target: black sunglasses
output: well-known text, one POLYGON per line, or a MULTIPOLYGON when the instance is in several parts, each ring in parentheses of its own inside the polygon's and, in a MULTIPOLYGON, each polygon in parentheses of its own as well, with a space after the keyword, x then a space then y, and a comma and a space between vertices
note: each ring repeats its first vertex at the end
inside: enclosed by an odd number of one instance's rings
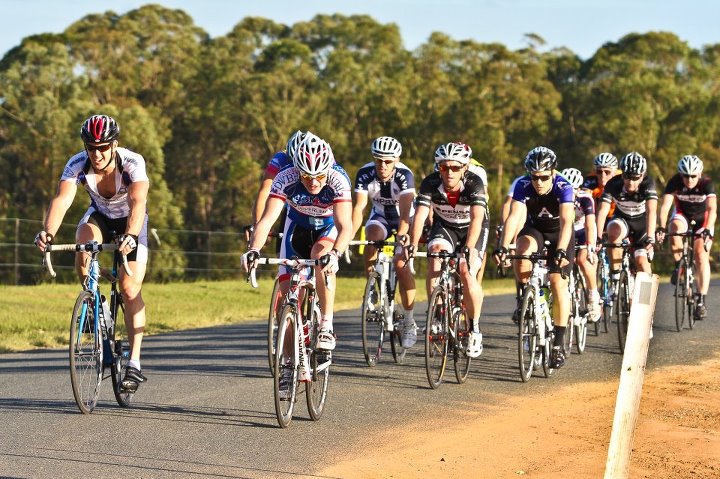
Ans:
POLYGON ((697 178, 698 175, 682 174, 682 178, 683 177, 686 179, 693 179, 697 178))
POLYGON ((623 178, 626 179, 633 181, 636 181, 641 179, 642 177, 642 175, 637 175, 623 174, 623 178))
POLYGON ((99 152, 103 153, 107 151, 112 147, 112 143, 102 145, 94 146, 86 144, 85 145, 86 150, 89 152, 99 151, 99 152))
POLYGON ((545 182, 549 180, 552 176, 553 175, 531 175, 531 180, 534 182, 545 182))

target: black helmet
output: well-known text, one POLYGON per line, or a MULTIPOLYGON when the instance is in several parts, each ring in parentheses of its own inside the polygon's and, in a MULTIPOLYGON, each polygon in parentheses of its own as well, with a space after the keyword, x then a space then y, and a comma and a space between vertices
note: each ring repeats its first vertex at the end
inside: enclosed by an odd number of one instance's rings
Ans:
POLYGON ((117 139, 120 133, 120 129, 117 123, 112 117, 105 115, 93 115, 84 122, 81 128, 80 135, 84 143, 107 143, 117 139))
POLYGON ((639 152, 630 152, 623 156, 620 162, 620 168, 624 174, 635 175, 643 175, 647 170, 647 161, 639 152))
POLYGON ((528 152, 524 162, 525 169, 530 173, 541 171, 547 171, 555 169, 557 163, 557 159, 555 154, 550 148, 539 146, 528 152))

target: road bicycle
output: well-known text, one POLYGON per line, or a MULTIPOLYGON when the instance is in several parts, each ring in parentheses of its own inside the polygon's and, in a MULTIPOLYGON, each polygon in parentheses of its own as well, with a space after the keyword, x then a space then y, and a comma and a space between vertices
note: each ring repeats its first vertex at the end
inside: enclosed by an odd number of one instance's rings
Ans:
POLYGON ((551 313, 552 301, 552 295, 549 287, 547 261, 553 261, 551 257, 544 253, 535 252, 528 255, 521 255, 517 254, 507 255, 507 259, 518 260, 528 260, 532 262, 532 268, 530 278, 523 291, 518 328, 518 358, 521 378, 523 382, 529 381, 535 369, 542 367, 545 378, 550 376, 555 372, 550 366, 550 357, 554 336, 554 326, 551 313))
MULTIPOLYGON (((306 400, 308 411, 312 420, 318 420, 322 416, 326 402, 332 354, 330 351, 321 351, 316 348, 321 313, 315 287, 315 279, 312 267, 322 264, 322 260, 262 258, 257 258, 257 264, 282 265, 292 268, 289 289, 282 301, 276 338, 273 379, 276 416, 281 428, 286 428, 291 422, 299 388, 301 382, 305 384, 306 400), (289 398, 283 396, 280 389, 280 383, 284 376, 283 372, 289 370, 291 378, 289 398)), ((248 279, 253 287, 257 288, 254 266, 249 272, 248 279)), ((325 280, 329 288, 333 287, 326 275, 325 280)))
POLYGON ((101 382, 107 378, 106 371, 112 380, 114 396, 121 407, 129 407, 134 393, 123 390, 121 386, 122 377, 129 360, 129 343, 121 339, 116 326, 119 312, 126 316, 122 296, 118 290, 116 282, 119 264, 122 263, 127 275, 132 276, 126 257, 117 251, 118 245, 114 243, 104 244, 92 241, 84 244, 48 244, 44 252, 44 264, 51 276, 56 277, 51 260, 51 253, 59 251, 86 252, 90 254, 90 262, 88 275, 74 304, 70 328, 69 360, 72 391, 78 407, 83 414, 90 414, 96 406, 99 398, 101 382), (101 294, 99 283, 101 272, 98 256, 101 251, 114 251, 114 256, 111 277, 110 303, 108 308, 105 296, 101 294))
POLYGON ((682 238, 682 248, 681 257, 678 263, 677 272, 677 276, 674 293, 675 301, 675 317, 676 327, 678 332, 682 331, 687 313, 688 327, 693 330, 695 321, 695 299, 698 292, 697 285, 694 278, 695 268, 694 240, 695 236, 693 232, 694 221, 691 221, 690 228, 685 233, 668 233, 667 236, 678 236, 682 238))
MULTIPOLYGON (((425 362, 427 378, 432 389, 437 389, 442 382, 449 352, 452 354, 456 379, 461 384, 466 382, 470 369, 471 359, 467 353, 468 343, 471 332, 471 320, 464 305, 462 283, 457 268, 459 260, 465 255, 461 252, 454 253, 443 251, 438 252, 415 252, 413 256, 418 257, 436 258, 441 260, 440 277, 429 298, 425 332, 425 362)), ((410 266, 412 271, 412 259, 410 266)))
POLYGON ((624 353, 629 319, 632 293, 632 289, 634 284, 635 266, 632 257, 630 244, 627 238, 618 243, 613 243, 603 242, 603 248, 622 248, 621 267, 618 280, 611 280, 612 310, 612 316, 617 325, 618 337, 620 350, 624 353))
POLYGON ((604 333, 608 333, 608 322, 612 315, 612 311, 613 301, 609 259, 605 248, 601 248, 598 252, 597 282, 599 294, 602 302, 602 320, 595 323, 595 336, 599 335, 601 323, 602 321, 602 329, 604 333))
POLYGON ((396 309, 395 296, 397 281, 393 258, 384 251, 385 247, 403 246, 401 243, 385 240, 371 240, 369 241, 351 241, 349 245, 370 245, 377 248, 377 256, 372 270, 368 276, 364 293, 361 314, 362 339, 363 353, 368 367, 374 367, 381 358, 385 335, 389 339, 392 355, 396 363, 403 363, 406 351, 401 345, 404 315, 396 309))
MULTIPOLYGON (((569 327, 566 330, 563 343, 563 349, 566 355, 570 355, 573 343, 575 344, 578 354, 582 354, 585 350, 587 335, 587 325, 589 320, 590 310, 590 304, 587 292, 585 276, 576 261, 573 265, 569 279, 569 290, 571 301, 571 307, 569 327)), ((575 255, 576 259, 579 251, 585 247, 581 246, 575 246, 575 255)))
MULTIPOLYGON (((278 327, 277 315, 282 299, 280 288, 279 276, 276 276, 274 282, 268 314, 267 328, 268 328, 267 342, 268 358, 268 362, 271 373, 274 374, 275 346, 278 327)), ((270 232, 268 234, 268 238, 274 238, 282 239, 284 233, 278 233, 270 232)))

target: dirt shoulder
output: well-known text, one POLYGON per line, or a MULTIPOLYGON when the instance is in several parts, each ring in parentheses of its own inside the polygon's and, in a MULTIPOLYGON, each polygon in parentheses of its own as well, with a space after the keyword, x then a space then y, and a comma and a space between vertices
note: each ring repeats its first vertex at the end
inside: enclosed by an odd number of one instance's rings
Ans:
MULTIPOLYGON (((413 423, 400 432, 396 429, 378 432, 375 438, 365 437, 354 458, 340 462, 322 471, 320 475, 347 479, 420 477, 424 479, 454 477, 477 478, 598 478, 604 475, 618 382, 576 384, 549 394, 534 394, 504 402, 496 401, 500 406, 468 405, 480 409, 480 413, 459 412, 453 430, 438 424, 413 423), (367 449, 369 443, 383 446, 367 449)), ((630 473, 631 478, 720 478, 720 355, 697 366, 673 366, 653 371, 645 377, 640 416, 635 434, 630 473)))

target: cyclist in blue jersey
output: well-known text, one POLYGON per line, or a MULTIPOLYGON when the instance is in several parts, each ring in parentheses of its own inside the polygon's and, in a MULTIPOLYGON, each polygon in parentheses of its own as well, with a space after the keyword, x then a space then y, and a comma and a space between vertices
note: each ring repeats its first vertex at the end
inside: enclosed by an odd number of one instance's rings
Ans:
MULTIPOLYGON (((690 222, 694 219, 694 249, 696 269, 696 279, 699 295, 696 302, 695 319, 704 319, 707 315, 706 296, 709 290, 710 274, 709 252, 711 247, 717 214, 717 199, 712 180, 703 174, 703 161, 695 155, 686 155, 681 158, 678 164, 678 173, 670 179, 664 191, 660 208, 659 226, 656 233, 658 242, 663 242, 667 225, 671 233, 686 233, 690 227, 690 222), (668 222, 668 215, 674 201, 675 211, 668 222)), ((682 239, 673 235, 671 242, 675 266, 671 279, 673 285, 677 280, 679 263, 682 253, 682 239)))
MULTIPOLYGON (((402 152, 402 146, 398 140, 387 136, 375 138, 371 146, 371 151, 374 161, 363 165, 357 173, 355 185, 355 204, 353 210, 353 237, 361 227, 365 208, 369 199, 372 203, 372 209, 365 227, 366 240, 386 240, 392 231, 396 231, 396 237, 400 242, 407 235, 414 210, 413 202, 415 194, 414 174, 399 159, 402 152)), ((417 340, 416 325, 414 319, 412 306, 415 296, 415 280, 409 269, 405 267, 402 248, 398 248, 394 260, 404 314, 404 321, 402 341, 402 348, 411 348, 417 340)), ((367 272, 371 271, 377 252, 375 247, 367 245, 364 251, 365 268, 367 272)))
POLYGON ((597 322, 600 316, 600 296, 597 289, 596 264, 597 260, 596 249, 596 239, 595 202, 590 191, 581 189, 584 180, 581 171, 575 168, 566 168, 560 172, 572 185, 575 193, 575 219, 574 226, 577 255, 575 261, 584 276, 587 289, 587 296, 590 308, 589 315, 590 322, 597 322))
MULTIPOLYGON (((556 172, 557 159, 554 151, 540 145, 527 154, 524 164, 528 175, 517 182, 514 190, 510 213, 505 223, 500 245, 493 254, 499 265, 503 263, 512 239, 511 235, 521 224, 526 223, 517 235, 516 249, 518 254, 527 255, 536 252, 542 248, 546 240, 550 242, 547 253, 555 258, 549 266, 549 280, 554 299, 553 310, 553 318, 555 326, 555 336, 550 361, 550 367, 556 369, 562 367, 565 361, 562 345, 570 311, 570 302, 567 277, 570 273, 574 256, 574 245, 573 222, 575 212, 573 187, 564 177, 556 172)), ((515 273, 522 290, 527 283, 531 274, 532 264, 526 260, 515 261, 515 273)), ((519 306, 512 318, 519 322, 519 306)))
MULTIPOLYGON (((346 249, 352 236, 352 213, 349 178, 344 170, 334 162, 332 150, 326 142, 309 132, 298 147, 293 167, 282 170, 275 178, 262 217, 258 222, 251 238, 248 251, 243 255, 243 264, 246 270, 255 267, 255 262, 272 226, 286 205, 288 209, 283 235, 280 257, 289 258, 296 256, 302 258, 323 259, 327 264, 316 268, 317 277, 322 278, 321 272, 333 276, 338 270, 338 252, 346 249)), ((335 346, 335 338, 333 334, 333 320, 334 290, 327 287, 324 281, 318 280, 316 285, 322 313, 318 343, 319 349, 332 350, 335 346)), ((284 294, 289 286, 290 270, 281 266, 280 282, 281 290, 284 294)))
MULTIPOLYGON (((480 250, 483 246, 483 238, 487 239, 487 232, 483 230, 483 224, 486 217, 487 199, 487 187, 479 176, 468 169, 473 152, 468 145, 456 142, 440 145, 435 152, 435 161, 439 166, 439 171, 430 174, 422 181, 417 200, 417 208, 410 235, 410 244, 407 249, 409 257, 417 249, 425 221, 432 210, 433 214, 432 226, 427 238, 427 252, 465 252, 465 257, 460 260, 459 269, 468 314, 472 319, 472 332, 469 339, 467 353, 471 357, 478 357, 482 351, 482 336, 479 325, 482 301, 482 292, 477 279, 477 273, 481 265, 480 250)), ((429 297, 440 273, 440 260, 430 258, 426 285, 429 297)))

